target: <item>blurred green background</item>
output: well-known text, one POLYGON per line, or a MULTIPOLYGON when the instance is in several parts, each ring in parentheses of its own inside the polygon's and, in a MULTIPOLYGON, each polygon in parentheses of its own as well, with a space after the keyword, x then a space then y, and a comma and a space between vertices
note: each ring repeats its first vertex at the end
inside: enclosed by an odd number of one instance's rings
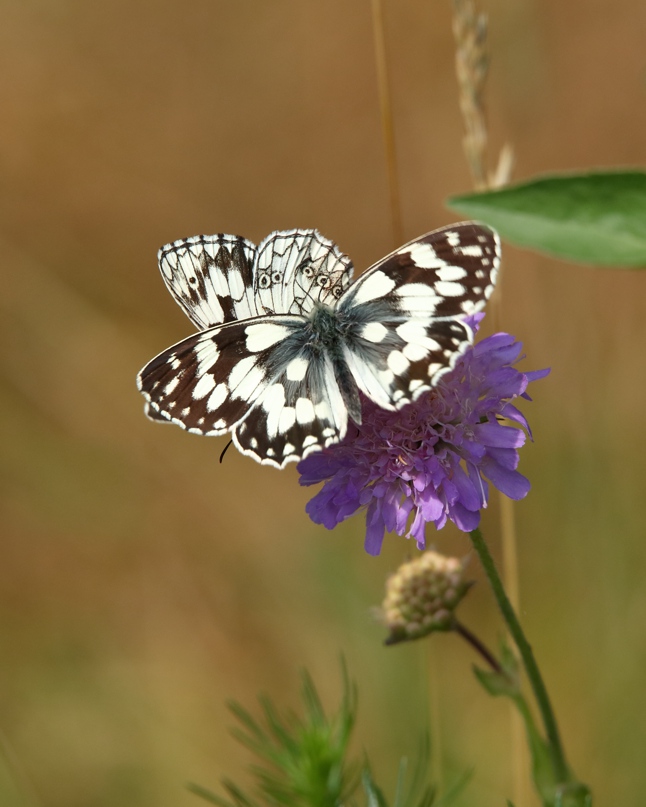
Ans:
MULTIPOLYGON (((297 704, 298 668, 307 665, 330 707, 340 694, 339 656, 342 651, 361 689, 356 748, 370 753, 378 780, 391 794, 400 755, 414 753, 429 715, 429 657, 442 731, 441 764, 445 781, 476 765, 459 807, 499 807, 511 793, 509 715, 505 703, 485 698, 471 674, 472 652, 450 635, 412 646, 385 649, 369 608, 381 600, 384 577, 416 548, 395 535, 377 560, 364 555, 360 516, 331 533, 308 522, 294 466, 280 473, 229 451, 222 466, 217 461, 225 439, 204 439, 146 421, 134 380, 141 365, 192 329, 157 275, 156 250, 164 242, 199 233, 232 232, 257 241, 275 228, 316 227, 339 244, 361 270, 393 248, 374 61, 369 2, 170 0, 4 0, 0 30, 0 99, 2 534, 0 566, 0 804, 12 807, 182 807, 201 803, 183 788, 188 779, 216 789, 224 773, 244 783, 246 754, 228 735, 227 697, 251 706, 261 689, 287 705, 297 704)), ((517 506, 523 620, 550 686, 573 767, 594 789, 597 805, 641 805, 646 787, 646 586, 644 419, 646 275, 571 266, 506 247, 501 322, 525 343, 527 369, 553 367, 525 407, 537 440, 522 451, 521 470, 533 479, 532 494, 517 506)), ((517 153, 516 180, 544 171, 644 163, 646 120, 646 5, 638 0, 488 1, 493 59, 488 92, 492 155, 507 141, 517 153)), ((449 2, 384 0, 385 22, 406 239, 453 220, 442 199, 471 188, 462 151, 449 2)), ((486 586, 479 582, 464 605, 463 621, 494 645, 502 629, 486 586)), ((468 552, 465 537, 448 528, 428 541, 453 554, 468 552)), ((484 516, 483 528, 499 558, 496 501, 484 516)))

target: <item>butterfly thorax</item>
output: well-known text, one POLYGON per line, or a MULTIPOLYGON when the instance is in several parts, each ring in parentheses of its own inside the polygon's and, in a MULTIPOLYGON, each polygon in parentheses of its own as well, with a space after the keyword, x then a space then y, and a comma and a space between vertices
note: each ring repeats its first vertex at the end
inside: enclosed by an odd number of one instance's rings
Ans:
POLYGON ((357 387, 343 353, 343 345, 345 337, 345 329, 337 311, 325 304, 317 301, 310 312, 308 328, 309 332, 308 346, 312 352, 319 355, 324 354, 332 365, 338 386, 351 419, 357 424, 361 424, 361 404, 357 387))
POLYGON ((309 315, 309 330, 311 334, 310 344, 314 347, 318 345, 320 348, 330 352, 340 351, 340 337, 339 320, 336 311, 325 304, 320 302, 315 302, 312 310, 309 315))

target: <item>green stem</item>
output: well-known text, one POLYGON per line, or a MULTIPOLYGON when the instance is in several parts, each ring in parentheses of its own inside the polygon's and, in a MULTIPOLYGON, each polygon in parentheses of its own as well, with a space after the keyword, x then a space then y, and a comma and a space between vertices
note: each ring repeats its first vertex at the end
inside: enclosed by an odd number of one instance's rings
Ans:
POLYGON ((548 741, 555 781, 566 784, 571 780, 555 717, 547 691, 530 645, 526 638, 519 621, 506 594, 492 557, 479 529, 475 529, 470 534, 473 545, 481 561, 484 570, 488 578, 501 611, 520 654, 540 711, 548 741))

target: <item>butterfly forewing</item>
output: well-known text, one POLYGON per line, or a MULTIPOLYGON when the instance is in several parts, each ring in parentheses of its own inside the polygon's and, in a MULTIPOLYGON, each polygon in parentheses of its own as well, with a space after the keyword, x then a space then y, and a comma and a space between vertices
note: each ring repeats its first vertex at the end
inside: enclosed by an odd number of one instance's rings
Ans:
POLYGON ((465 316, 481 310, 493 290, 499 265, 499 239, 495 232, 481 225, 470 223, 462 223, 436 230, 409 243, 379 261, 358 278, 339 301, 338 310, 344 312, 372 306, 376 301, 384 301, 395 315, 404 320, 421 316, 423 319, 465 316))
POLYGON ((432 232, 406 245, 380 261, 359 278, 340 299, 337 312, 344 329, 344 354, 358 385, 367 396, 386 409, 400 408, 434 386, 442 375, 452 367, 471 342, 472 330, 461 320, 480 310, 493 289, 499 264, 499 245, 496 233, 480 225, 468 223, 454 225, 432 232))
POLYGON ((258 316, 261 312, 257 310, 253 289, 253 274, 257 251, 254 244, 239 236, 219 234, 212 236, 199 236, 178 240, 166 245, 159 250, 158 259, 160 271, 169 291, 194 324, 201 329, 241 319, 258 316))
POLYGON ((306 315, 311 311, 316 303, 322 303, 332 306, 348 287, 352 276, 352 264, 349 258, 343 254, 333 242, 323 237, 315 230, 291 230, 271 234, 259 245, 255 281, 256 296, 263 313, 270 314, 292 313, 306 315))

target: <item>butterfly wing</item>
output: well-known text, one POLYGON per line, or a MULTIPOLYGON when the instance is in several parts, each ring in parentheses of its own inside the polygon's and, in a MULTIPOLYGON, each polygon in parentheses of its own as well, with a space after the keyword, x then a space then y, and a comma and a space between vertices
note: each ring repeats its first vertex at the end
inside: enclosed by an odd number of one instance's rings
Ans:
MULTIPOLYGON (((165 283, 173 297, 196 327, 201 330, 228 322, 258 316, 256 301, 253 292, 253 271, 257 253, 255 245, 242 237, 231 235, 219 234, 211 236, 201 235, 175 241, 162 247, 158 253, 159 268, 165 283)), ((154 422, 167 423, 173 422, 147 402, 145 406, 145 415, 154 422)))
POLYGON ((481 310, 493 290, 499 265, 500 244, 497 234, 485 226, 473 223, 461 223, 442 228, 412 241, 378 262, 359 278, 339 300, 337 311, 345 336, 343 347, 344 357, 360 389, 380 406, 387 409, 400 408, 436 384, 442 375, 450 369, 472 341, 473 331, 463 320, 467 316, 481 310))
POLYGON ((258 248, 255 282, 255 294, 260 314, 280 314, 287 313, 307 315, 318 302, 333 305, 350 284, 353 268, 350 259, 342 253, 334 243, 320 235, 316 230, 300 230, 276 231, 262 241, 258 248))
POLYGON ((175 241, 162 247, 158 254, 159 267, 165 283, 174 298, 197 328, 201 330, 236 320, 259 316, 260 312, 253 292, 254 282, 254 268, 257 252, 255 245, 240 236, 219 234, 211 236, 196 236, 175 241))
POLYGON ((313 350, 306 319, 298 316, 270 316, 227 324, 206 330, 185 339, 162 353, 146 365, 138 376, 138 386, 158 420, 170 421, 194 433, 205 435, 220 435, 232 430, 234 440, 239 449, 262 463, 280 467, 343 437, 347 426, 347 413, 329 357, 324 352, 313 350))
POLYGON ((348 412, 329 356, 323 353, 313 353, 306 345, 291 353, 289 361, 275 377, 249 414, 233 431, 233 440, 238 450, 262 463, 281 468, 291 461, 297 461, 311 453, 340 440, 345 436, 348 420, 348 412))
POLYGON ((291 336, 302 331, 303 319, 294 317, 271 317, 234 322, 208 329, 185 339, 158 355, 143 368, 138 377, 138 387, 150 405, 161 418, 169 420, 192 432, 207 435, 224 434, 244 418, 282 368, 283 353, 277 345, 285 341, 287 354, 291 336))

